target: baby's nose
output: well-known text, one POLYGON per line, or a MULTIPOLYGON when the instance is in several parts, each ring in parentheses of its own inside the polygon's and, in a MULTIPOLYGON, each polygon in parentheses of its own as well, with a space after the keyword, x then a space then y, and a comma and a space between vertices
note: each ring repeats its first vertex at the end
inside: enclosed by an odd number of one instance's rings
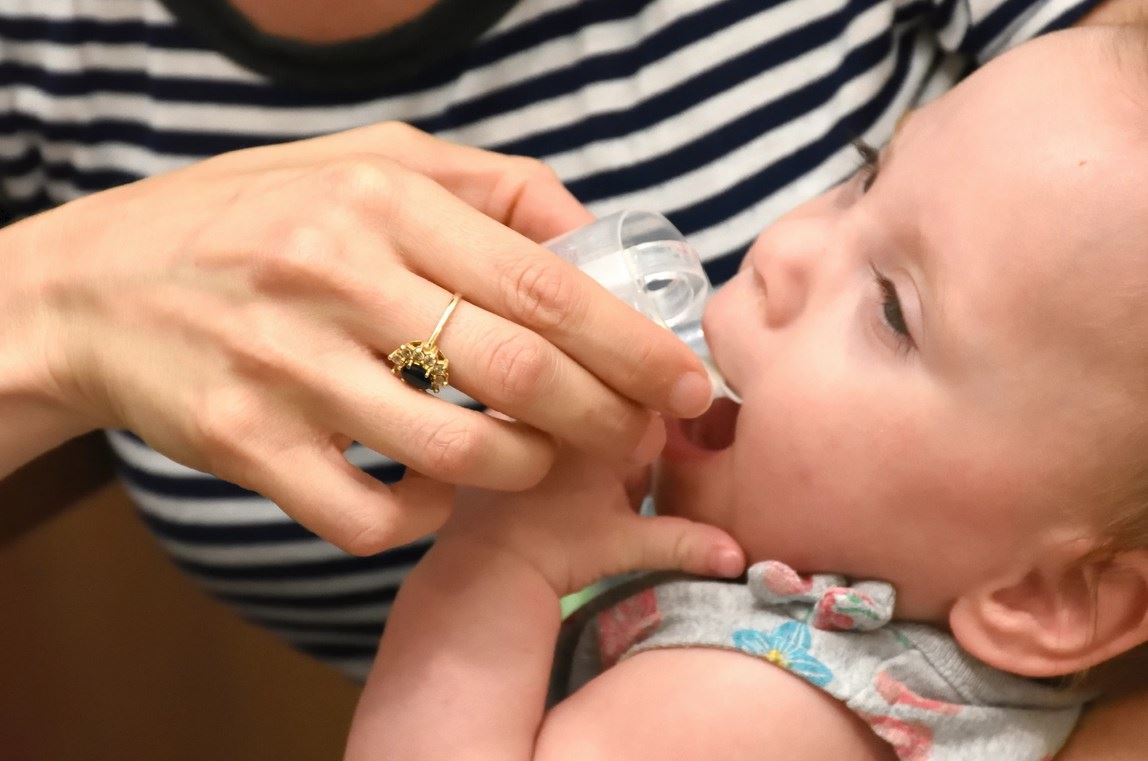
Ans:
POLYGON ((808 300, 808 296, 825 243, 824 224, 815 219, 781 219, 759 237, 749 254, 755 284, 764 293, 766 321, 771 327, 782 327, 802 314, 808 300))

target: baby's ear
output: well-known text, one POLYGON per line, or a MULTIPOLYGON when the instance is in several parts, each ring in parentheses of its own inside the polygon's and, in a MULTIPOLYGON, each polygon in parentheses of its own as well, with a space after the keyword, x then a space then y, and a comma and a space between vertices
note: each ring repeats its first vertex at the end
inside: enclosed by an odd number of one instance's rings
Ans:
POLYGON ((1028 677, 1060 676, 1088 669, 1148 640, 1148 550, 1125 551, 1102 559, 1092 556, 1078 543, 1044 554, 1036 565, 1006 578, 1001 578, 959 598, 950 612, 950 628, 958 643, 975 657, 995 668, 1028 677))

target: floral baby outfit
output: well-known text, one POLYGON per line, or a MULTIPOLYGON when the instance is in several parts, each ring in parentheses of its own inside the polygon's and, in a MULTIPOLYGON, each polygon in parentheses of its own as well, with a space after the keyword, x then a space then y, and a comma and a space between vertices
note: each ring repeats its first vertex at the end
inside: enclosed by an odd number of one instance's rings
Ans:
POLYGON ((559 651, 570 671, 556 674, 556 697, 569 693, 621 659, 646 650, 681 647, 709 647, 736 650, 784 668, 842 701, 893 747, 901 761, 1039 761, 1050 758, 1061 747, 1076 722, 1085 696, 1078 692, 1058 689, 993 669, 964 653, 950 636, 930 626, 890 621, 894 605, 894 589, 881 581, 849 584, 843 577, 830 575, 800 576, 786 565, 771 561, 754 565, 741 583, 674 578, 648 585, 631 595, 633 585, 569 620, 559 651))

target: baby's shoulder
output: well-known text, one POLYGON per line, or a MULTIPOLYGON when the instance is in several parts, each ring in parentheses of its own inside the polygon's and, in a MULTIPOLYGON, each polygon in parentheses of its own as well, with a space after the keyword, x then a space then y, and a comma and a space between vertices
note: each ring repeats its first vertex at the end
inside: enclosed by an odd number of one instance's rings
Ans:
POLYGON ((822 730, 810 717, 837 724, 825 727, 827 746, 816 745, 823 758, 854 732, 857 726, 868 727, 867 740, 885 738, 904 758, 962 759, 994 758, 995 749, 1008 748, 1012 759, 1042 759, 1062 744, 1078 715, 1082 696, 991 669, 963 651, 948 633, 928 626, 891 621, 895 597, 887 583, 850 581, 836 576, 801 577, 781 564, 761 563, 738 583, 664 577, 615 589, 585 610, 566 632, 568 648, 558 656, 566 700, 555 716, 562 723, 567 712, 594 715, 621 735, 654 733, 659 741, 678 737, 679 725, 658 731, 659 724, 681 714, 690 722, 702 715, 732 741, 784 742, 788 728, 759 724, 792 721, 822 730), (621 709, 628 703, 655 711, 636 727, 626 724, 633 716, 621 709), (758 726, 742 728, 743 720, 757 721, 758 726))
POLYGON ((534 761, 574 761, 622 758, 632 761, 671 758, 685 760, 786 758, 791 760, 837 758, 884 761, 894 758, 888 745, 880 741, 857 716, 828 694, 804 680, 761 659, 733 650, 685 646, 634 653, 580 687, 549 711, 541 732, 534 761), (771 749, 771 755, 763 756, 763 749, 771 749))

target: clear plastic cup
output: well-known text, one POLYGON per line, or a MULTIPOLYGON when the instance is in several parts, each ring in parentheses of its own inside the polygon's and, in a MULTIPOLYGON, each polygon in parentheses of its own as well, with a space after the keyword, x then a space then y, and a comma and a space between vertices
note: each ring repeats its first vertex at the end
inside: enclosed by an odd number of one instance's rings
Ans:
POLYGON ((674 332, 703 362, 713 383, 715 396, 740 401, 721 376, 713 362, 702 331, 702 318, 705 305, 714 291, 697 253, 674 226, 661 214, 641 211, 623 211, 605 217, 544 244, 549 249, 581 269, 621 299, 658 324, 674 332))

